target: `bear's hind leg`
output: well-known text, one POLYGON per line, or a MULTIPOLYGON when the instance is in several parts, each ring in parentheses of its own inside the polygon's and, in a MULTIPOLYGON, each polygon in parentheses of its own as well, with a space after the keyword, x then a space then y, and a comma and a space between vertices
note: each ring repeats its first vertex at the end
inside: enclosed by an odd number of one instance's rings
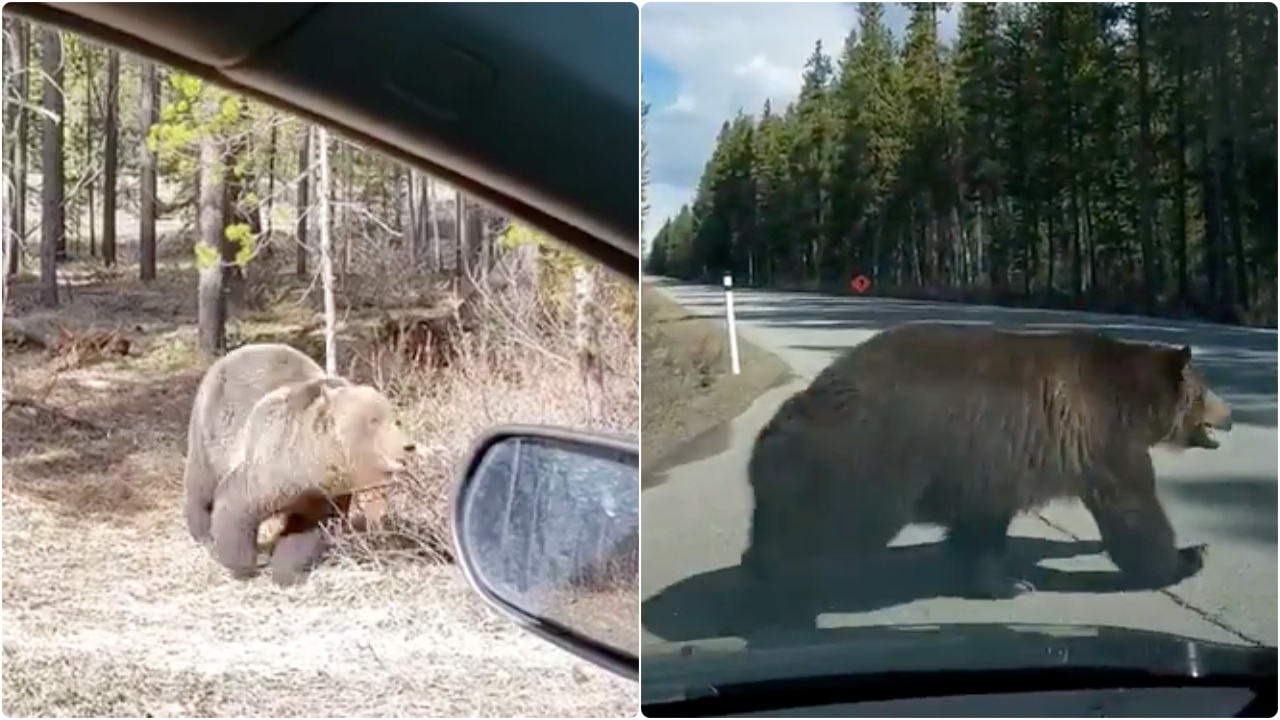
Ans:
POLYGON ((975 596, 990 599, 1009 599, 1035 590, 1029 581, 1008 575, 1006 559, 1009 527, 1013 518, 1013 513, 994 513, 988 516, 972 516, 959 519, 949 524, 945 545, 947 552, 967 592, 975 596))

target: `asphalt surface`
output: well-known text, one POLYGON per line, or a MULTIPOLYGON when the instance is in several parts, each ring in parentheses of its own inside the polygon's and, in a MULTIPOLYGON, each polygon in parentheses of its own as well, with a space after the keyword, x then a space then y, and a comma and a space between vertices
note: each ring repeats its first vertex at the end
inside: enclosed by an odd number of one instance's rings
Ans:
MULTIPOLYGON (((1091 581, 1114 576, 1114 567, 1100 550, 1096 525, 1078 502, 1064 502, 1014 521, 1010 554, 1073 579, 1012 600, 972 600, 956 597, 934 585, 939 573, 930 570, 938 529, 907 527, 891 545, 904 548, 888 565, 797 632, 809 632, 817 642, 825 629, 874 625, 998 622, 1112 626, 1168 632, 1227 643, 1277 645, 1277 335, 1275 331, 1134 317, 737 289, 735 303, 739 336, 777 354, 794 368, 797 381, 765 393, 741 417, 694 440, 678 454, 681 464, 665 467, 642 494, 642 641, 645 654, 671 651, 686 644, 725 648, 748 641, 725 619, 745 599, 734 591, 752 501, 744 477, 753 436, 786 397, 804 387, 837 353, 896 323, 921 320, 991 323, 1012 328, 1041 329, 1090 326, 1125 338, 1192 345, 1195 361, 1214 390, 1232 405, 1236 425, 1217 450, 1153 451, 1161 498, 1183 545, 1208 543, 1208 556, 1202 573, 1161 591, 1114 591, 1091 581)), ((724 295, 721 288, 655 283, 694 314, 724 318, 724 295)))

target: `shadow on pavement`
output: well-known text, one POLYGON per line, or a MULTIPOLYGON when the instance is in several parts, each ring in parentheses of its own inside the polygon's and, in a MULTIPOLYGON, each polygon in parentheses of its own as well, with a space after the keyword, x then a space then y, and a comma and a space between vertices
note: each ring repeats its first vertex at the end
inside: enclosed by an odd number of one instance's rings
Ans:
MULTIPOLYGON (((715 637, 737 636, 750 640, 757 630, 769 624, 772 630, 812 631, 818 614, 867 612, 925 599, 965 596, 939 542, 887 548, 883 556, 851 564, 838 580, 824 577, 821 597, 804 596, 799 586, 782 600, 783 606, 764 607, 758 593, 746 592, 747 582, 738 565, 691 576, 660 591, 642 603, 642 623, 650 633, 673 643, 715 637)), ((1031 582, 1039 593, 1105 594, 1140 589, 1117 571, 1059 570, 1038 566, 1037 562, 1101 553, 1100 542, 1088 540, 1053 540, 1012 535, 1009 540, 1009 567, 1013 573, 1031 582)))

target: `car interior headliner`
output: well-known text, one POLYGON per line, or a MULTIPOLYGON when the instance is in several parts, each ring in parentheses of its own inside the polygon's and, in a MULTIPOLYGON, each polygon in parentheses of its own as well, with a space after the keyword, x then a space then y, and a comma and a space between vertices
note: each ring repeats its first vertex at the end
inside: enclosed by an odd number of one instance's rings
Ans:
POLYGON ((62 28, 153 59, 330 126, 343 135, 412 164, 484 202, 517 216, 629 277, 638 278, 639 234, 639 70, 638 7, 629 3, 67 3, 7 3, 5 12, 62 28))

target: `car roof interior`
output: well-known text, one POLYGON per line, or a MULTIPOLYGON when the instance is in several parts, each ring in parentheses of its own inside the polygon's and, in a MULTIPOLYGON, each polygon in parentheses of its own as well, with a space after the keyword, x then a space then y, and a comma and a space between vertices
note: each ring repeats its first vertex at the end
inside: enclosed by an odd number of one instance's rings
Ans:
POLYGON ((639 10, 633 3, 67 3, 6 3, 4 12, 62 28, 172 66, 328 126, 351 139, 412 164, 484 202, 512 214, 629 277, 639 278, 639 10))

